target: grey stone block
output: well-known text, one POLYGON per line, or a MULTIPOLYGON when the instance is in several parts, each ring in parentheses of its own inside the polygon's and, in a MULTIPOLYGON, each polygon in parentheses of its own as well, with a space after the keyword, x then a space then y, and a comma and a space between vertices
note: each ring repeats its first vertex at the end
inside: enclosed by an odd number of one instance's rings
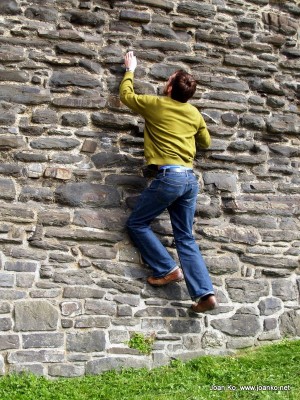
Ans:
POLYGON ((84 316, 80 317, 76 317, 74 323, 74 327, 77 328, 107 328, 109 327, 111 322, 111 318, 110 317, 102 316, 94 316, 96 317, 90 316, 84 316))
POLYGON ((105 166, 113 166, 117 167, 118 166, 120 167, 124 165, 132 162, 134 166, 135 165, 139 162, 133 160, 132 158, 126 155, 122 154, 114 153, 109 151, 105 151, 105 152, 98 153, 92 156, 92 160, 96 168, 101 168, 105 166))
POLYGON ((231 77, 218 77, 220 76, 212 77, 211 75, 207 74, 199 74, 195 73, 194 75, 197 80, 198 83, 205 86, 209 87, 210 89, 217 90, 231 90, 235 92, 248 92, 249 88, 248 84, 245 82, 241 81, 238 79, 231 77))
POLYGON ((10 313, 12 306, 9 302, 0 302, 0 314, 5 314, 10 313))
POLYGON ((143 318, 141 321, 141 326, 142 330, 151 331, 163 330, 167 330, 169 326, 169 322, 165 319, 159 318, 143 318))
POLYGON ((129 341, 129 332, 125 330, 115 330, 113 329, 109 331, 109 339, 111 343, 124 343, 129 341))
MULTIPOLYGON (((0 108, 0 124, 3 125, 12 125, 15 123, 16 119, 16 113, 12 110, 8 110, 6 111, 5 109, 1 110, 0 108)), ((20 141, 21 138, 15 138, 15 140, 13 140, 13 138, 7 138, 6 140, 8 144, 9 143, 13 144, 14 142, 20 141)), ((3 143, 1 143, 1 147, 3 147, 3 143)), ((2 141, 5 143, 5 140, 2 141)))
POLYGON ((76 259, 72 256, 72 255, 59 252, 50 252, 49 255, 49 262, 52 263, 70 263, 75 262, 76 259))
POLYGON ((164 52, 170 51, 171 52, 182 52, 184 53, 189 51, 189 47, 187 44, 169 40, 167 41, 152 40, 144 39, 145 40, 138 41, 138 44, 141 49, 149 50, 152 49, 157 49, 164 52))
POLYGON ((107 357, 100 359, 87 362, 86 371, 87 375, 96 375, 100 373, 114 369, 115 370, 119 370, 123 368, 150 368, 151 363, 148 357, 142 357, 140 356, 136 357, 133 356, 129 357, 107 357))
POLYGON ((86 74, 73 73, 69 72, 70 73, 64 72, 54 72, 49 82, 50 86, 55 87, 77 86, 82 87, 93 88, 97 87, 101 85, 99 80, 93 77, 86 74))
MULTIPOLYGON (((3 63, 4 62, 19 62, 24 60, 25 58, 25 53, 24 48, 7 45, 3 45, 0 51, 0 57, 3 63)), ((2 3, 1 2, 0 7, 6 7, 8 3, 2 3)), ((15 3, 16 5, 16 0, 12 0, 11 3, 15 3)), ((1 13, 5 14, 5 13, 2 8, 1 13)), ((19 11, 21 10, 20 8, 19 11)))
POLYGON ((240 264, 239 258, 235 255, 225 256, 220 254, 219 256, 211 257, 206 257, 205 261, 208 269, 210 273, 218 275, 229 274, 233 274, 239 271, 241 267, 240 264))
POLYGON ((15 137, 3 135, 4 136, 0 136, 0 149, 3 150, 7 150, 16 148, 27 147, 23 137, 15 137))
POLYGON ((89 139, 85 139, 85 140, 82 146, 81 151, 84 152, 90 153, 94 153, 97 147, 97 142, 89 139))
POLYGON ((8 287, 12 288, 13 287, 15 282, 15 278, 14 274, 4 273, 0 273, 0 287, 8 287))
POLYGON ((50 376, 57 377, 62 377, 66 378, 77 377, 83 376, 85 372, 85 367, 81 365, 63 364, 58 364, 54 365, 50 365, 48 368, 48 373, 50 376))
POLYGON ((14 300, 19 300, 24 298, 27 296, 27 292, 25 291, 16 290, 12 289, 4 288, 6 289, 0 289, 0 297, 2 300, 6 300, 11 302, 14 300))
POLYGON ((60 333, 32 333, 30 334, 22 334, 22 339, 23 347, 24 349, 33 348, 58 348, 63 346, 64 344, 64 334, 60 333))
POLYGON ((79 113, 66 113, 62 115, 62 125, 65 126, 69 126, 79 128, 79 127, 83 127, 88 125, 88 119, 86 115, 87 114, 79 113))
POLYGON ((201 339, 201 345, 198 349, 202 348, 206 349, 211 348, 218 348, 223 347, 225 342, 226 342, 225 338, 223 334, 217 331, 205 331, 201 339))
POLYGON ((51 98, 50 93, 48 89, 41 89, 35 88, 28 86, 19 86, 5 85, 1 85, 0 100, 8 101, 20 104, 35 105, 49 102, 51 98))
POLYGON ((257 130, 261 130, 265 129, 266 125, 266 123, 263 117, 261 117, 253 115, 244 115, 240 120, 240 125, 248 129, 257 130))
MULTIPOLYGON (((82 109, 101 109, 105 108, 107 100, 106 99, 99 96, 96 97, 94 94, 89 95, 91 96, 85 95, 87 96, 75 97, 59 97, 53 98, 52 103, 54 106, 59 107, 67 108, 82 109)), ((80 126, 85 126, 86 124, 86 123, 82 125, 80 126)), ((71 126, 75 126, 76 128, 76 125, 69 125, 71 126)), ((64 124, 67 125, 69 124, 64 124)))
POLYGON ((51 304, 45 300, 24 300, 26 301, 21 301, 15 304, 15 331, 52 331, 56 330, 58 325, 59 315, 57 309, 51 304))
POLYGON ((61 321, 61 327, 65 329, 72 328, 74 324, 73 325, 73 320, 71 319, 66 318, 62 318, 61 321))
POLYGON ((91 119, 94 125, 97 126, 105 128, 116 129, 122 129, 127 130, 135 127, 136 125, 134 118, 130 118, 126 116, 123 116, 121 120, 116 116, 110 113, 102 113, 98 112, 96 113, 92 113, 91 115, 91 119))
POLYGON ((2 15, 17 15, 21 13, 21 9, 19 5, 16 0, 9 0, 5 2, 0 4, 0 11, 2 15))
POLYGON ((170 323, 170 330, 169 328, 170 333, 200 333, 201 331, 201 326, 200 321, 199 321, 195 319, 190 319, 192 320, 171 320, 170 323))
POLYGON ((261 315, 269 316, 270 315, 274 314, 279 311, 282 310, 283 306, 282 301, 278 298, 274 297, 270 297, 260 301, 258 305, 261 315))
POLYGON ((233 226, 208 227, 204 227, 202 231, 205 237, 219 241, 226 242, 234 242, 247 244, 254 245, 260 241, 260 234, 256 228, 248 227, 245 228, 231 225, 233 226))
POLYGON ((167 1, 161 0, 133 0, 133 3, 137 4, 144 5, 156 8, 160 8, 167 11, 172 11, 174 7, 174 2, 167 1))
POLYGON ((83 333, 67 333, 66 339, 67 337, 66 347, 67 351, 74 352, 80 352, 84 353, 99 352, 103 351, 106 347, 106 343, 105 334, 103 331, 96 330, 94 331, 86 331, 83 333))
POLYGON ((85 183, 69 183, 65 185, 58 187, 55 193, 56 201, 62 204, 65 204, 71 206, 84 207, 82 206, 98 207, 109 206, 111 207, 119 205, 120 199, 119 194, 115 188, 106 185, 85 183))
POLYGON ((82 299, 89 298, 103 298, 105 294, 105 290, 91 288, 87 286, 77 286, 73 287, 65 287, 63 291, 63 297, 66 298, 82 299))
POLYGON ((133 314, 132 309, 130 306, 126 305, 121 305, 117 306, 117 315, 121 317, 127 317, 125 316, 132 317, 133 314))
POLYGON ((295 284, 291 281, 287 279, 278 279, 272 281, 272 292, 274 296, 279 298, 283 301, 292 301, 297 299, 297 290, 295 284))
POLYGON ((53 275, 53 281, 59 283, 61 283, 74 286, 82 284, 83 285, 89 285, 93 284, 93 281, 87 272, 82 270, 77 271, 75 270, 76 271, 56 272, 53 275))
POLYGON ((165 352, 153 351, 152 356, 153 359, 152 364, 153 368, 157 368, 169 364, 170 360, 170 358, 167 354, 163 353, 165 352))
POLYGON ((27 202, 31 200, 39 202, 53 202, 53 193, 51 189, 49 188, 41 188, 25 186, 22 189, 18 199, 21 202, 27 202))
POLYGON ((47 159, 46 155, 38 153, 31 152, 29 153, 28 151, 28 153, 24 151, 25 152, 21 152, 15 153, 15 158, 20 161, 27 162, 46 162, 47 160, 47 159))
POLYGON ((66 14, 66 16, 72 24, 85 26, 85 25, 98 28, 102 26, 105 22, 105 20, 104 15, 98 12, 83 11, 69 10, 68 10, 66 14))
POLYGON ((7 71, 1 70, 0 73, 0 81, 10 81, 24 83, 29 81, 29 77, 28 73, 24 71, 20 71, 8 70, 7 71))
POLYGON ((82 306, 80 302, 68 301, 64 302, 63 302, 60 304, 61 310, 62 315, 65 316, 73 317, 76 315, 80 315, 82 312, 82 306))
POLYGON ((212 321, 211 324, 214 328, 219 330, 231 336, 245 337, 249 337, 256 336, 262 329, 260 321, 254 310, 249 308, 239 308, 233 316, 227 319, 224 318, 212 321))
MULTIPOLYGON (((0 349, 1 351, 11 349, 18 349, 20 346, 20 340, 18 335, 14 334, 1 334, 0 337, 0 349)), ((0 323, 1 325, 1 321, 0 319, 0 323)))
POLYGON ((143 25, 143 31, 146 35, 150 35, 156 37, 161 37, 167 39, 177 39, 177 35, 174 31, 174 30, 167 26, 162 26, 159 24, 152 23, 152 24, 143 25))
MULTIPOLYGON (((88 47, 81 45, 77 43, 65 42, 56 44, 57 54, 76 55, 81 55, 85 57, 91 58, 96 56, 95 51, 88 48, 88 47)), ((87 81, 83 77, 81 73, 79 76, 69 75, 69 82, 74 80, 78 81, 79 80, 82 86, 93 87, 95 86, 92 82, 96 83, 97 81, 91 77, 87 77, 87 81)), ((56 74, 51 83, 55 86, 66 86, 66 75, 63 75, 64 73, 60 74, 56 74)), ((70 59, 68 63, 71 63, 70 59)), ((99 80, 98 83, 99 85, 99 80)))
POLYGON ((219 173, 205 172, 203 175, 203 179, 205 184, 208 185, 214 185, 217 189, 231 192, 235 192, 237 189, 236 185, 237 183, 237 179, 236 175, 223 173, 219 173))
POLYGON ((32 273, 19 273, 17 274, 16 275, 16 286, 20 288, 30 288, 33 286, 35 279, 35 275, 32 273))
POLYGON ((32 116, 32 121, 33 123, 42 124, 56 124, 58 121, 58 117, 56 112, 50 109, 39 109, 35 111, 32 116))
POLYGON ((243 337, 242 338, 238 337, 230 337, 228 340, 227 344, 227 348, 232 349, 242 349, 252 347, 255 345, 255 341, 253 338, 249 338, 243 337))
POLYGON ((151 76, 160 80, 167 80, 169 77, 170 76, 179 69, 180 69, 180 65, 176 65, 159 63, 157 64, 156 64, 152 67, 150 72, 151 76))
POLYGON ((150 14, 145 12, 141 12, 130 10, 121 10, 120 15, 120 19, 123 20, 129 20, 137 22, 149 22, 150 20, 150 14))
POLYGON ((139 306, 141 300, 139 296, 131 296, 124 294, 126 295, 117 295, 114 297, 114 301, 118 302, 116 303, 127 304, 131 306, 131 307, 135 307, 139 306))
POLYGON ((192 1, 185 1, 180 3, 177 9, 178 13, 184 13, 189 15, 193 15, 193 16, 209 18, 214 16, 216 12, 216 10, 215 6, 208 4, 200 3, 192 1))
POLYGON ((285 116, 281 115, 283 116, 277 116, 270 118, 267 122, 267 128, 270 133, 276 133, 295 134, 299 134, 299 129, 300 131, 299 124, 299 117, 295 115, 296 116, 288 116, 290 115, 285 116))
POLYGON ((80 246, 80 250, 84 256, 91 258, 105 259, 112 260, 110 259, 115 259, 117 255, 117 249, 112 247, 104 247, 99 248, 99 246, 80 246))
POLYGON ((34 140, 30 141, 30 145, 33 149, 52 150, 69 150, 77 147, 80 143, 78 140, 70 138, 65 138, 61 139, 55 138, 56 139, 50 138, 42 138, 34 140))
POLYGON ((290 311, 286 311, 280 316, 279 321, 279 326, 280 332, 282 336, 291 337, 299 336, 300 332, 300 317, 299 313, 295 310, 288 310, 290 311))
POLYGON ((234 301, 242 303, 244 302, 248 303, 248 302, 252 303, 260 299, 260 297, 267 296, 269 293, 269 286, 267 280, 239 279, 237 278, 233 279, 229 279, 229 278, 224 281, 226 281, 226 285, 230 298, 234 301))
POLYGON ((52 350, 19 350, 14 352, 10 352, 8 356, 8 364, 17 364, 19 365, 23 363, 59 363, 64 361, 64 352, 56 350, 50 349, 52 350))
POLYGON ((266 331, 270 331, 276 329, 278 326, 278 322, 276 318, 266 318, 264 321, 264 330, 266 331))
POLYGON ((120 292, 124 293, 137 295, 142 293, 142 290, 144 285, 142 283, 128 279, 126 279, 118 277, 111 277, 111 279, 110 280, 104 279, 98 281, 97 284, 99 287, 109 289, 114 289, 120 292))
POLYGON ((35 375, 41 376, 45 375, 45 371, 43 365, 44 364, 32 362, 34 363, 18 364, 13 364, 9 365, 9 373, 14 374, 14 373, 19 374, 27 373, 31 373, 35 375))
MULTIPOLYGON (((256 216, 242 215, 239 215, 232 217, 230 221, 234 224, 236 225, 253 226, 257 228, 274 229, 276 229, 278 225, 277 223, 277 219, 275 217, 269 216, 256 216)), ((252 249, 250 249, 251 254, 252 253, 252 249)))
POLYGON ((96 315, 94 314, 108 315, 112 316, 116 314, 116 309, 117 311, 116 305, 111 302, 104 300, 93 300, 87 299, 85 302, 85 310, 86 314, 91 314, 96 315))
POLYGON ((143 292, 143 297, 147 299, 148 298, 159 298, 173 300, 190 300, 190 297, 185 286, 182 284, 174 283, 172 283, 163 288, 154 288, 149 286, 148 284, 143 292))
POLYGON ((55 9, 50 9, 46 7, 35 6, 26 8, 25 12, 25 16, 30 19, 37 19, 41 21, 50 22, 56 22, 58 18, 58 11, 55 9))
POLYGON ((163 317, 176 317, 176 311, 174 308, 160 307, 148 307, 146 308, 138 311, 133 315, 136 317, 143 317, 147 316, 152 317, 158 317, 156 316, 163 317))

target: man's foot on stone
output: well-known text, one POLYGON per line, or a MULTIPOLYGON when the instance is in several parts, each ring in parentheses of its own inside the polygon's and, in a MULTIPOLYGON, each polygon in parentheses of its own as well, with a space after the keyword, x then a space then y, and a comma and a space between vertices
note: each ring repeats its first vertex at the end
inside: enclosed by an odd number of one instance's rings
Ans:
POLYGON ((201 300, 199 302, 192 305, 191 308, 194 312, 198 313, 202 313, 207 311, 212 310, 217 307, 217 303, 216 299, 214 295, 210 295, 204 300, 199 299, 201 300))
POLYGON ((183 274, 180 268, 176 268, 175 270, 165 276, 160 278, 150 277, 147 280, 148 283, 153 286, 163 286, 169 284, 167 283, 175 282, 179 282, 183 280, 184 278, 183 274))

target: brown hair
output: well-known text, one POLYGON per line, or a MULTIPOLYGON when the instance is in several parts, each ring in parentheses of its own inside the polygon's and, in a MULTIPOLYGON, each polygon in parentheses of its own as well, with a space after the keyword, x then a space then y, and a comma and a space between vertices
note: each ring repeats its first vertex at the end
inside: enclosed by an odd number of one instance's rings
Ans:
POLYGON ((173 79, 172 78, 172 83, 171 98, 180 102, 186 103, 194 94, 196 90, 196 82, 193 76, 182 70, 178 70, 180 71, 177 71, 173 79))

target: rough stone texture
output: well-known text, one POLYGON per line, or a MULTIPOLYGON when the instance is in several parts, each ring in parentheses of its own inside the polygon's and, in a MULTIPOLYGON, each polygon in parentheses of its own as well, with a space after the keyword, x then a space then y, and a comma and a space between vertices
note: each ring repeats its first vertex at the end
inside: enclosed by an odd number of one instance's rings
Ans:
POLYGON ((94 352, 99 352, 105 349, 105 335, 103 331, 99 330, 94 331, 82 333, 78 332, 79 333, 67 333, 67 342, 66 347, 67 351, 74 352, 81 352, 85 353, 94 352))
POLYGON ((298 337, 300 334, 300 317, 299 313, 295 310, 290 310, 292 311, 285 311, 281 316, 279 321, 280 323, 280 331, 281 335, 289 337, 298 337))
POLYGON ((244 336, 242 337, 254 336, 258 334, 261 328, 259 318, 256 314, 254 309, 245 307, 238 309, 236 313, 231 317, 227 319, 222 318, 214 321, 212 321, 212 326, 231 336, 244 336))
POLYGON ((59 314, 57 309, 46 300, 37 300, 33 301, 24 301, 16 303, 15 308, 15 331, 53 331, 57 329, 58 325, 59 314))
MULTIPOLYGON (((173 358, 187 359, 204 354, 226 352, 288 337, 300 337, 299 295, 300 212, 299 169, 300 164, 299 61, 299 1, 253 0, 133 0, 49 1, 9 0, 0 2, 1 23, 0 54, 0 374, 25 371, 53 377, 73 377, 126 367, 152 367, 166 364, 173 358), (138 196, 149 182, 143 175, 143 120, 120 103, 118 89, 124 71, 123 58, 127 49, 133 49, 139 59, 134 81, 137 93, 160 94, 169 75, 181 67, 194 74, 198 87, 192 102, 202 112, 212 136, 210 149, 197 151, 195 169, 201 188, 194 224, 194 232, 213 280, 220 308, 199 316, 189 311, 191 301, 184 282, 161 288, 151 288, 145 281, 152 271, 144 265, 126 232, 125 223, 138 196), (151 356, 144 356, 127 347, 133 331, 156 338, 151 356)), ((165 214, 152 223, 154 230, 175 256, 171 226, 165 214)))
POLYGON ((269 297, 271 298, 262 299, 259 304, 258 306, 260 311, 262 315, 267 315, 265 316, 271 315, 281 310, 282 310, 282 303, 279 298, 273 297, 269 297))
POLYGON ((242 302, 254 302, 258 300, 263 296, 269 295, 269 289, 268 284, 265 280, 242 279, 237 279, 227 278, 226 281, 226 286, 230 297, 233 301, 242 302))

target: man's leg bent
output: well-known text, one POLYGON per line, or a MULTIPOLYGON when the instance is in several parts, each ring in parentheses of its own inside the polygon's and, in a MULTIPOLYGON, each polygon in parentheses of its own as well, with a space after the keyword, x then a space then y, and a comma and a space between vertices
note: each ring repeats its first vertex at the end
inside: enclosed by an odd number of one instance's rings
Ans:
POLYGON ((176 268, 176 262, 171 256, 151 229, 150 225, 154 218, 161 214, 166 209, 167 205, 163 204, 158 198, 156 191, 156 183, 152 183, 149 188, 144 190, 139 199, 126 224, 128 230, 131 238, 140 252, 142 257, 145 261, 154 271, 153 276, 157 278, 164 277, 176 268))

